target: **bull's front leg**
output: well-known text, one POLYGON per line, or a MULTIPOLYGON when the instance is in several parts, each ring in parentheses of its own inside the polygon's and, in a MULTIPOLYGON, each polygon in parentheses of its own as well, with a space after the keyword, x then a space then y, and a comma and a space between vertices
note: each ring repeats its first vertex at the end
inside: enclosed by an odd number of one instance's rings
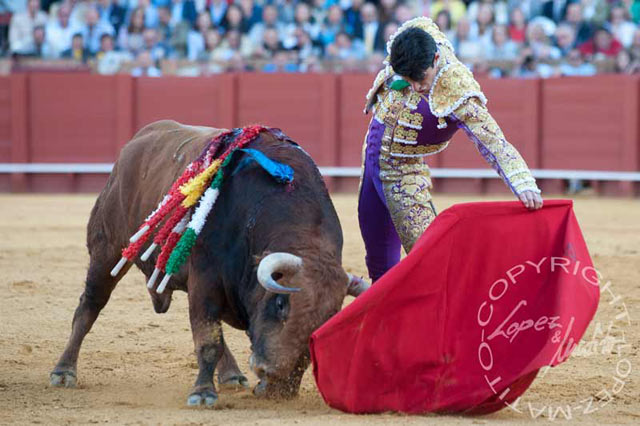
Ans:
POLYGON ((213 406, 218 398, 213 379, 215 369, 224 352, 224 343, 220 318, 220 308, 206 292, 207 286, 199 285, 189 287, 189 305, 190 319, 196 354, 199 368, 199 372, 191 393, 186 401, 188 406, 213 406))

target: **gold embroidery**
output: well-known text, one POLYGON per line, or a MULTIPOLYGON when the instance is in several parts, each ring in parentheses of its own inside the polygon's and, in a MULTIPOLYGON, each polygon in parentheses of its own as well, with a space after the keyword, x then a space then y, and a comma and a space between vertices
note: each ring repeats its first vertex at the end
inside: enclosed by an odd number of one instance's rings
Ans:
POLYGON ((418 129, 422 129, 422 125, 424 118, 422 114, 418 113, 411 113, 409 109, 404 109, 406 110, 401 111, 399 118, 399 123, 406 126, 418 129))
POLYGON ((413 144, 417 143, 418 131, 411 129, 407 129, 397 125, 394 136, 394 140, 399 140, 406 141, 400 143, 406 143, 413 144))
POLYGON ((380 164, 380 178, 383 186, 383 190, 392 220, 406 252, 409 253, 415 243, 435 217, 431 204, 431 196, 430 189, 432 185, 428 166, 419 158, 398 158, 390 157, 381 152, 380 164))
POLYGON ((477 98, 471 98, 455 111, 456 116, 461 120, 472 135, 473 140, 483 157, 498 173, 517 195, 526 190, 539 191, 526 163, 515 147, 506 140, 500 128, 487 109, 477 98))
POLYGON ((395 142, 391 144, 390 149, 390 156, 421 156, 433 154, 437 153, 443 150, 447 147, 449 141, 438 144, 430 145, 407 145, 395 142))

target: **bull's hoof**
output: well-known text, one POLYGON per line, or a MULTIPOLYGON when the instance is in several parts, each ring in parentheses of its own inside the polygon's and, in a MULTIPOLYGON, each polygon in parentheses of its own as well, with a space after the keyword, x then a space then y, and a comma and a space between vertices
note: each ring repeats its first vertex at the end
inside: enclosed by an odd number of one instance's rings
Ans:
POLYGON ((235 375, 225 379, 218 379, 218 383, 219 383, 221 387, 232 389, 243 388, 249 388, 249 382, 247 378, 243 375, 235 375))
POLYGON ((77 384, 77 377, 74 371, 55 371, 50 374, 50 385, 56 387, 74 388, 77 384))
POLYGON ((202 391, 194 392, 190 394, 187 400, 187 405, 191 407, 196 407, 200 406, 211 407, 215 404, 218 398, 215 392, 211 390, 204 390, 202 391))

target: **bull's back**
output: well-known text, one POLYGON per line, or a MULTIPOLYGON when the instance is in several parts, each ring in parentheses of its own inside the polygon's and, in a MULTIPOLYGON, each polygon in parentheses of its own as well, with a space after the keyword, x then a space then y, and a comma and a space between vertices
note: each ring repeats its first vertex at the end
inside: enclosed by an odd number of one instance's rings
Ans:
POLYGON ((224 131, 214 128, 184 125, 170 120, 162 120, 150 124, 139 130, 123 148, 105 187, 99 196, 93 209, 89 225, 88 244, 91 252, 91 228, 103 228, 108 234, 108 242, 120 246, 124 245, 131 234, 135 231, 168 191, 173 183, 183 172, 190 162, 197 157, 211 139, 224 131))

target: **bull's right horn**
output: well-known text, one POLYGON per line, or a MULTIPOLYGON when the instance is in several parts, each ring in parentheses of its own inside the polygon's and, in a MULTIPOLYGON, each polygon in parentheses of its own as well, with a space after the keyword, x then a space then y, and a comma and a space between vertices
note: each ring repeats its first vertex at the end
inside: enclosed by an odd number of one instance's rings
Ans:
POLYGON ((300 291, 300 288, 291 288, 282 286, 275 281, 272 276, 273 274, 281 271, 296 272, 302 268, 303 263, 301 258, 292 254, 283 252, 269 254, 260 261, 257 272, 257 277, 260 284, 268 291, 281 294, 288 294, 300 291))

